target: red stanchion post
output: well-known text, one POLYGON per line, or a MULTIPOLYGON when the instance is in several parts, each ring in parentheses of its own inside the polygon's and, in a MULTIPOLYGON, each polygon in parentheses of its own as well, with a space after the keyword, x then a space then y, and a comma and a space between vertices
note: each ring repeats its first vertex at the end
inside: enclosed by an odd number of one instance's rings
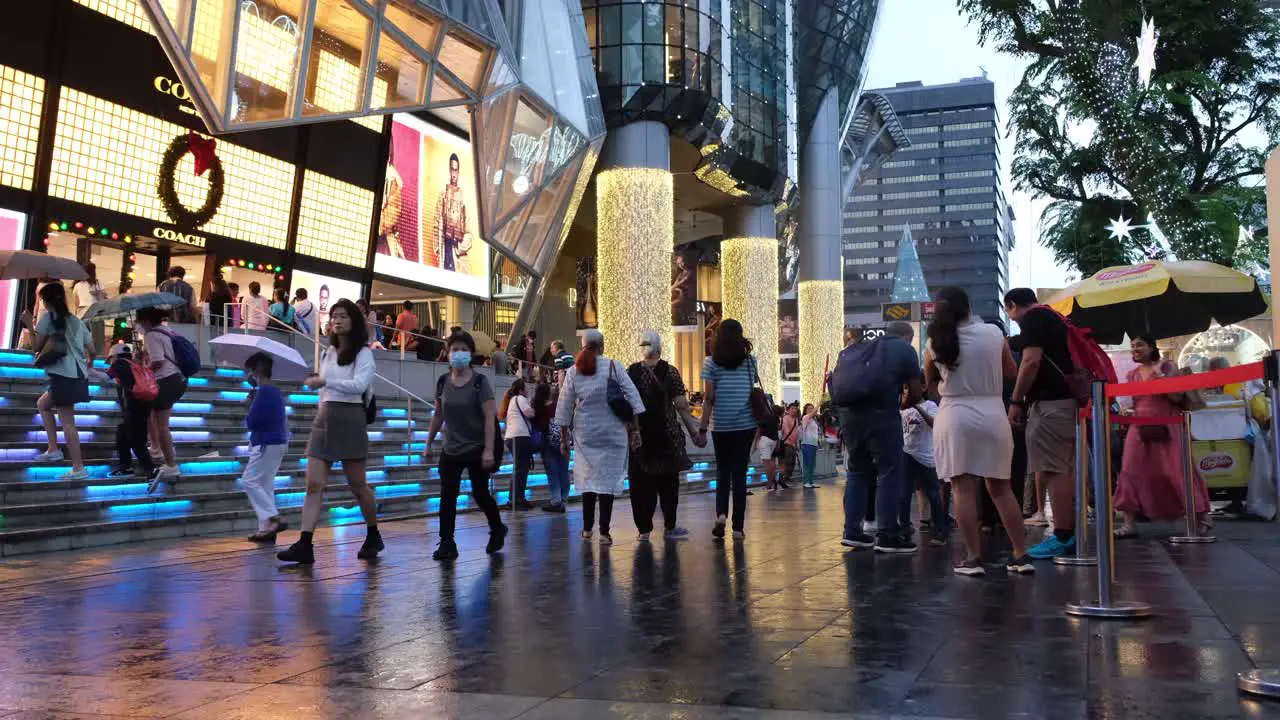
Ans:
POLYGON ((1182 414, 1183 420, 1181 431, 1184 446, 1183 459, 1185 522, 1185 531, 1183 535, 1170 537, 1169 542, 1176 544, 1203 544, 1216 542, 1216 538, 1210 535, 1204 535, 1199 532, 1199 525, 1196 519, 1194 487, 1195 472, 1192 448, 1191 413, 1185 411, 1182 414))

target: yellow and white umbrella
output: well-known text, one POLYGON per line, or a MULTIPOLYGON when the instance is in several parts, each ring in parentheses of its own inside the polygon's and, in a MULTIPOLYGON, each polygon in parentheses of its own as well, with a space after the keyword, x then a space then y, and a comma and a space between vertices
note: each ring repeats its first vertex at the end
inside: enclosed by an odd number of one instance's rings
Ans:
POLYGON ((1205 331, 1215 321, 1221 325, 1227 325, 1262 314, 1267 308, 1267 303, 1254 278, 1244 273, 1206 261, 1148 261, 1137 265, 1110 267, 1061 291, 1045 303, 1072 319, 1076 325, 1093 329, 1096 340, 1105 344, 1118 344, 1125 336, 1150 335, 1158 339, 1205 331))

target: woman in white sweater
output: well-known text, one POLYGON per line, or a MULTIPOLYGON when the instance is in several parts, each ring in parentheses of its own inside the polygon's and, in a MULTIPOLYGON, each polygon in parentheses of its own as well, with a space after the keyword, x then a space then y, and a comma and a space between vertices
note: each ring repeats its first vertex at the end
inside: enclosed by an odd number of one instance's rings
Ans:
POLYGON ((321 515, 324 489, 334 463, 341 461, 352 494, 358 502, 368 529, 367 537, 358 553, 359 559, 372 560, 384 547, 377 525, 374 493, 367 483, 366 472, 368 449, 366 407, 370 400, 377 367, 372 352, 368 347, 368 330, 364 316, 350 300, 342 299, 329 310, 330 346, 323 355, 318 373, 307 378, 306 385, 320 391, 320 403, 307 446, 306 490, 301 523, 301 538, 288 549, 277 554, 280 561, 304 564, 314 564, 312 535, 321 515))

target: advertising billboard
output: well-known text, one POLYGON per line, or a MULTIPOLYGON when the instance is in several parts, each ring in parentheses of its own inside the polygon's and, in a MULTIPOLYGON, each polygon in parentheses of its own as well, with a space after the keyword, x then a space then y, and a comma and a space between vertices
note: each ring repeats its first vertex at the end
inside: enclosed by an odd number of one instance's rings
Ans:
MULTIPOLYGON (((21 280, 5 280, 0 282, 0 324, 4 324, 0 331, 0 347, 10 348, 14 339, 14 325, 18 314, 18 293, 21 280)), ((0 209, 0 250, 18 250, 23 248, 23 239, 26 227, 26 214, 0 209)))
POLYGON ((490 248, 480 237, 480 212, 471 146, 469 142, 407 114, 396 114, 393 119, 391 144, 380 217, 374 271, 381 274, 472 296, 488 298, 490 294, 490 248))
POLYGON ((698 298, 697 269, 700 251, 692 248, 684 248, 672 253, 672 325, 676 328, 697 327, 697 302, 698 298))
POLYGON ((354 302, 361 298, 361 283, 303 271, 295 270, 293 274, 292 287, 295 292, 300 288, 305 288, 308 294, 308 298, 316 307, 322 332, 327 325, 329 310, 340 299, 348 299, 354 302))

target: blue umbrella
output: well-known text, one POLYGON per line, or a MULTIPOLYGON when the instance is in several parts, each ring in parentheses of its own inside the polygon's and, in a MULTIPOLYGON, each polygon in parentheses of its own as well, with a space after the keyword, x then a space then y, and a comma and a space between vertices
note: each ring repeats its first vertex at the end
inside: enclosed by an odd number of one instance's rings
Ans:
POLYGON ((131 315, 139 310, 150 308, 169 309, 184 305, 187 301, 175 294, 159 292, 150 292, 136 295, 124 295, 98 302, 89 307, 82 318, 83 322, 102 320, 131 315))

